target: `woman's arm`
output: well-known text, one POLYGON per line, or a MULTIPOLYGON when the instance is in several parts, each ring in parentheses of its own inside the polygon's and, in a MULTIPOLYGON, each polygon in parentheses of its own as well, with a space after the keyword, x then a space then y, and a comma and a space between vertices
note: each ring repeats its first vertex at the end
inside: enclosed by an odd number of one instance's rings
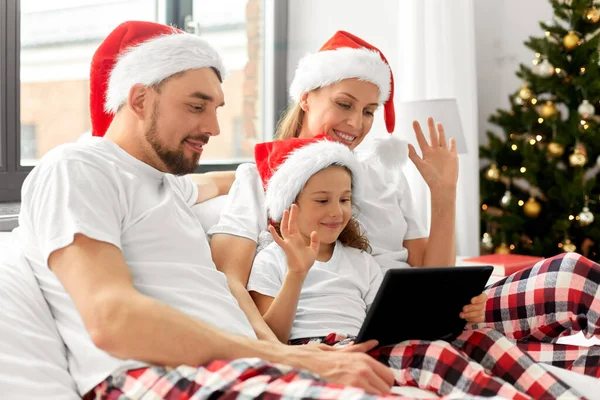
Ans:
POLYGON ((437 266, 454 266, 456 262, 456 241, 455 234, 456 200, 455 202, 456 195, 454 190, 454 196, 450 193, 437 195, 432 193, 430 237, 403 241, 403 245, 408 251, 408 264, 412 266, 422 266, 426 267, 437 266))
POLYGON ((408 263, 412 266, 453 266, 456 262, 455 226, 456 210, 456 190, 458 175, 458 160, 455 141, 452 139, 447 143, 444 130, 442 124, 435 125, 433 119, 429 118, 428 123, 430 143, 427 142, 418 122, 413 122, 413 128, 422 153, 422 158, 417 154, 413 146, 409 144, 409 157, 419 171, 429 187, 431 195, 431 225, 429 238, 404 241, 404 246, 409 252, 408 263))
POLYGON ((261 315, 246 288, 252 265, 256 249, 256 243, 252 240, 227 234, 213 234, 210 244, 212 257, 219 271, 223 272, 227 277, 230 290, 251 324, 258 338, 262 340, 277 342, 278 338, 269 327, 261 315))
POLYGON ((198 185, 198 199, 196 200, 196 204, 209 200, 218 196, 228 194, 235 178, 235 171, 216 171, 214 172, 210 172, 199 174, 190 174, 189 177, 194 183, 198 185))

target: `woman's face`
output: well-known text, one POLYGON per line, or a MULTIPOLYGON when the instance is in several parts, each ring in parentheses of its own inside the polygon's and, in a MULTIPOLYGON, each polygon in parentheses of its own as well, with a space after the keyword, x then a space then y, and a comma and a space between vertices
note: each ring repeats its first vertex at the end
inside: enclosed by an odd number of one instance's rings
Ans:
POLYGON ((302 94, 300 101, 300 106, 306 112, 299 137, 310 138, 325 133, 335 140, 348 146, 353 149, 360 144, 372 127, 374 113, 378 106, 379 91, 377 86, 372 83, 351 78, 302 94))

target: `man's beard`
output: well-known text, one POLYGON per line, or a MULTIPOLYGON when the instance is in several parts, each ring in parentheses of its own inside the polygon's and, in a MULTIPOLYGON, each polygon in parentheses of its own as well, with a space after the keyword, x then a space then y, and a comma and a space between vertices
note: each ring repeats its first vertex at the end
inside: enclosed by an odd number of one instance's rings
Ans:
MULTIPOLYGON (((193 157, 189 159, 186 159, 182 141, 180 148, 176 150, 170 150, 166 148, 160 140, 157 131, 158 109, 158 102, 155 102, 152 112, 151 119, 151 124, 145 134, 147 140, 166 167, 169 173, 176 175, 184 175, 195 172, 200 158, 200 153, 194 153, 193 157)), ((194 137, 194 139, 201 140, 207 143, 210 135, 200 135, 199 137, 194 137)))

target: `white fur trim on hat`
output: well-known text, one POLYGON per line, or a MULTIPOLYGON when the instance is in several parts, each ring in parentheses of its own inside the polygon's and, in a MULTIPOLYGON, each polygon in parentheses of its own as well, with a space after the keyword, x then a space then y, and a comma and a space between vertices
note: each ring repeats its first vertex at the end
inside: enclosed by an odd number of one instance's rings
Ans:
POLYGON ((174 34, 162 35, 144 42, 125 51, 118 59, 110 74, 104 107, 106 112, 114 114, 121 105, 125 103, 131 87, 136 84, 142 84, 148 86, 154 85, 175 74, 189 70, 210 67, 216 68, 224 79, 225 69, 219 54, 204 40, 195 35, 184 33, 178 33, 174 30, 174 34))
POLYGON ((290 208, 303 188, 311 177, 320 171, 330 166, 335 165, 347 167, 352 172, 353 200, 360 198, 360 188, 358 184, 361 180, 359 176, 361 172, 361 165, 349 148, 343 144, 327 140, 323 140, 300 148, 290 153, 286 159, 273 174, 267 185, 265 196, 265 207, 269 218, 276 222, 280 222, 284 211, 290 208))
POLYGON ((389 97, 391 89, 391 72, 389 66, 381 57, 377 51, 364 48, 355 48, 344 47, 334 50, 326 50, 305 56, 299 62, 290 89, 290 96, 297 102, 303 93, 338 82, 345 79, 356 78, 373 83, 379 88, 379 104, 385 103, 389 97))

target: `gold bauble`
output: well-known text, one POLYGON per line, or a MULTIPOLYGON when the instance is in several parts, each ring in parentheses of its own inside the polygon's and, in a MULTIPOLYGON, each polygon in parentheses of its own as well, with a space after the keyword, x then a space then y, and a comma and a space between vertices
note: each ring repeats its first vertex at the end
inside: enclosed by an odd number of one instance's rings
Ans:
POLYGON ((564 252, 575 252, 577 248, 576 245, 571 242, 570 239, 566 238, 562 243, 562 248, 564 252))
POLYGON ((592 7, 585 12, 584 18, 586 22, 594 24, 598 22, 600 19, 600 12, 594 7, 592 7))
POLYGON ((541 210, 541 205, 532 195, 527 201, 524 205, 523 208, 525 215, 531 218, 535 218, 540 214, 541 210))
POLYGON ((492 163, 489 168, 486 172, 486 178, 489 180, 494 181, 498 181, 500 177, 500 171, 496 163, 492 163))
POLYGON ((523 85, 519 91, 518 95, 522 100, 527 101, 532 98, 533 94, 530 88, 525 85, 523 85))
POLYGON ((594 222, 595 216, 594 218, 594 214, 590 211, 588 206, 584 206, 582 210, 579 214, 578 216, 579 218, 579 222, 580 226, 584 227, 589 225, 594 222))
POLYGON ((540 115, 544 118, 550 118, 556 115, 557 111, 556 107, 552 101, 546 101, 546 102, 541 108, 540 115))
POLYGON ((503 241, 500 246, 495 249, 494 253, 497 254, 510 254, 510 250, 508 246, 503 241))
POLYGON ((570 31, 563 39, 563 44, 567 50, 572 50, 577 47, 580 39, 579 36, 572 31, 570 31))
POLYGON ((563 155, 564 153, 564 146, 560 144, 555 142, 552 142, 548 144, 548 151, 551 155, 555 157, 559 157, 563 155))
POLYGON ((575 167, 583 167, 587 162, 587 157, 585 153, 585 152, 578 148, 576 148, 573 153, 569 156, 569 162, 570 166, 575 167))

